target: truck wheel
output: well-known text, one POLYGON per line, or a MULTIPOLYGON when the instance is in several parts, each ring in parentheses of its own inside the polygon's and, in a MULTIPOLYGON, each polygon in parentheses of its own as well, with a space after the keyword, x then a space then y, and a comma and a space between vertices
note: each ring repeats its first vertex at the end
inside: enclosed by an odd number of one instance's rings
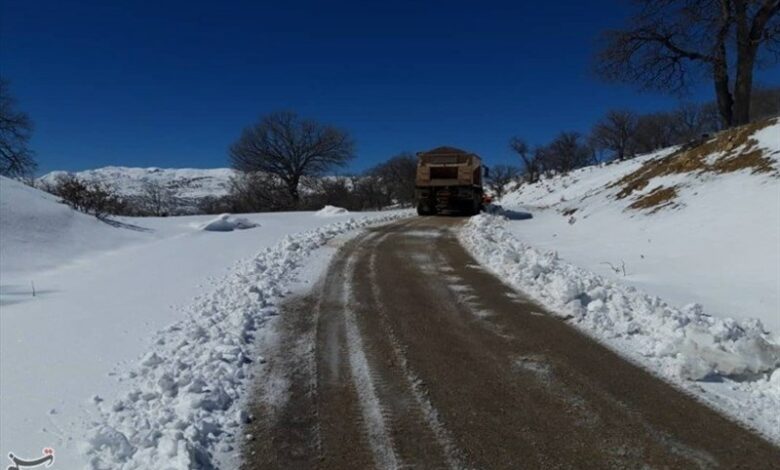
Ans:
POLYGON ((430 213, 424 206, 420 205, 418 205, 417 208, 417 213, 419 216, 423 216, 430 215, 430 213))
POLYGON ((475 201, 469 209, 468 211, 468 215, 470 216, 474 216, 479 214, 480 212, 480 205, 479 203, 475 201))

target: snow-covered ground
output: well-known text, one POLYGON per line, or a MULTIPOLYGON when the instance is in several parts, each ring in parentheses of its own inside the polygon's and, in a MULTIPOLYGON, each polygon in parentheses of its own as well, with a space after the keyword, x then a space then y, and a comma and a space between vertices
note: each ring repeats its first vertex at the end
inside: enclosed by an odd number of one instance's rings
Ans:
POLYGON ((620 353, 780 443, 780 177, 780 125, 776 119, 761 129, 750 129, 748 138, 732 133, 721 135, 702 151, 681 154, 669 149, 626 162, 590 167, 511 190, 501 201, 505 211, 473 218, 460 235, 466 248, 500 277, 620 353), (673 188, 673 198, 654 198, 663 188, 673 188))
POLYGON ((531 214, 532 218, 511 221, 510 229, 519 239, 539 249, 554 250, 564 259, 598 274, 638 288, 678 306, 694 302, 702 304, 709 314, 740 319, 759 318, 769 330, 780 332, 780 177, 780 123, 773 124, 752 135, 775 168, 775 173, 754 173, 751 168, 729 173, 695 171, 654 177, 641 192, 622 199, 615 198, 622 186, 609 186, 646 163, 670 154, 668 150, 621 163, 589 167, 531 185, 524 185, 504 197, 501 203, 505 208, 531 214), (675 207, 638 210, 627 206, 657 186, 676 186, 675 207))
POLYGON ((196 461, 207 462, 229 447, 234 424, 241 422, 236 401, 245 385, 247 361, 253 361, 251 338, 291 283, 315 279, 328 257, 312 267, 308 256, 333 238, 370 224, 410 215, 408 211, 350 214, 325 218, 309 213, 246 214, 245 230, 211 231, 202 229, 215 221, 213 216, 119 219, 115 226, 75 212, 43 193, 2 177, 0 184, 0 405, 0 451, 39 456, 41 447, 55 447, 58 466, 81 469, 91 462, 94 468, 152 468, 163 460, 173 468, 191 468, 196 461))

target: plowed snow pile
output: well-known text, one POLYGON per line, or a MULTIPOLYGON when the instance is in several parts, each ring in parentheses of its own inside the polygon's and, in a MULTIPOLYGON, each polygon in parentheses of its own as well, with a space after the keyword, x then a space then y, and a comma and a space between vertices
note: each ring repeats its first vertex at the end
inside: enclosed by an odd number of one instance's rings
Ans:
POLYGON ((258 225, 250 221, 244 217, 233 216, 227 213, 221 215, 201 226, 201 230, 208 231, 227 232, 235 230, 242 230, 257 227, 258 225))
POLYGON ((344 215, 348 214, 349 212, 348 210, 343 208, 330 205, 327 205, 315 213, 316 215, 322 217, 328 217, 344 215))
POLYGON ((124 395, 101 407, 101 414, 89 432, 86 453, 93 468, 147 469, 162 461, 171 469, 212 468, 214 452, 231 452, 236 448, 237 432, 248 418, 239 402, 247 387, 249 369, 256 360, 253 340, 257 331, 269 317, 277 314, 276 305, 308 255, 337 235, 373 224, 385 222, 410 215, 409 211, 395 211, 382 215, 338 222, 304 233, 285 237, 281 242, 240 265, 235 271, 219 283, 219 287, 186 309, 184 319, 158 333, 152 349, 122 377, 127 384, 124 395))
POLYGON ((512 285, 612 348, 780 443, 780 244, 780 125, 776 119, 723 133, 706 143, 686 149, 669 149, 625 162, 591 167, 514 189, 501 202, 509 210, 472 218, 459 237, 476 258, 512 285), (533 215, 517 221, 517 213, 533 215))

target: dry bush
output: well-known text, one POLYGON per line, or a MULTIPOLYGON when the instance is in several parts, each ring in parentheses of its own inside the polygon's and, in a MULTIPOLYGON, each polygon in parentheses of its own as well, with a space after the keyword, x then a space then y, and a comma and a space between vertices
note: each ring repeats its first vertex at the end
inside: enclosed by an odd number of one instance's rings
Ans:
POLYGON ((58 177, 55 183, 45 188, 47 191, 60 197, 64 203, 79 211, 101 217, 108 215, 128 215, 133 212, 128 206, 127 202, 108 185, 100 182, 85 182, 72 175, 63 175, 58 177))

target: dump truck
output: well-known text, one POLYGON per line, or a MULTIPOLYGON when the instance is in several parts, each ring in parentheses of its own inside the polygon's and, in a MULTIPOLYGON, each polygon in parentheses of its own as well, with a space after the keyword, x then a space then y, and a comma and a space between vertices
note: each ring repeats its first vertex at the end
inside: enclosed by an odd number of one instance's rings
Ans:
POLYGON ((415 196, 418 215, 430 215, 448 213, 460 213, 468 215, 475 215, 481 211, 483 198, 483 170, 487 174, 488 169, 482 165, 480 157, 476 154, 452 147, 442 146, 429 151, 417 153, 418 160, 416 178, 415 196))

